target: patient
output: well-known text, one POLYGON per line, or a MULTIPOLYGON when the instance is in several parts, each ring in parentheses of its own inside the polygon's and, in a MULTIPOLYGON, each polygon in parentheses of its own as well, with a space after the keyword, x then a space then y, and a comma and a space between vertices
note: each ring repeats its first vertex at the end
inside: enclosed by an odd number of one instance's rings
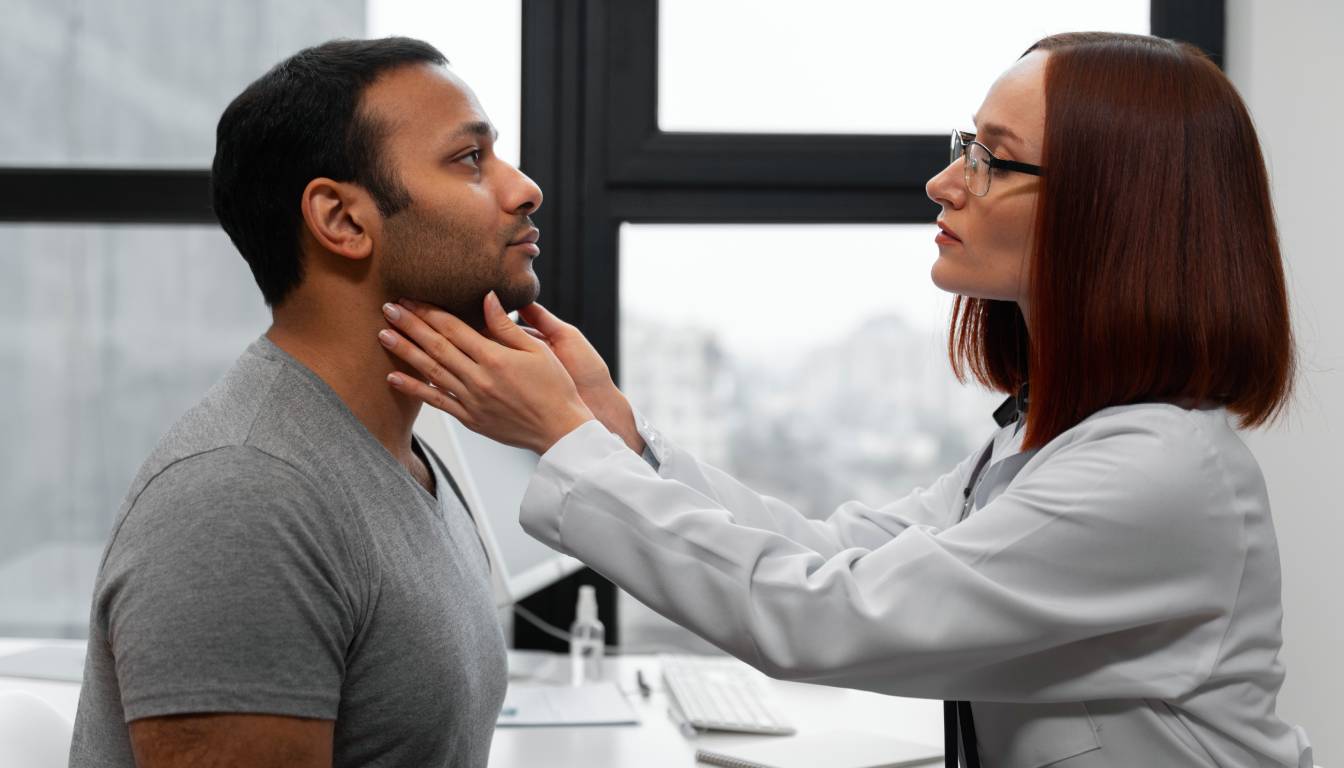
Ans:
POLYGON ((536 184, 493 153, 494 130, 470 89, 447 69, 443 55, 422 41, 393 39, 332 42, 299 52, 255 81, 227 107, 219 122, 212 178, 215 212, 255 276, 274 322, 209 393, 172 428, 138 472, 120 513, 95 586, 86 666, 70 765, 484 766, 506 684, 504 642, 494 612, 485 552, 451 479, 411 431, 421 403, 387 388, 385 376, 403 366, 376 342, 385 302, 407 295, 479 321, 483 298, 493 290, 507 309, 528 304, 537 296, 535 229, 528 217, 543 199, 536 184))

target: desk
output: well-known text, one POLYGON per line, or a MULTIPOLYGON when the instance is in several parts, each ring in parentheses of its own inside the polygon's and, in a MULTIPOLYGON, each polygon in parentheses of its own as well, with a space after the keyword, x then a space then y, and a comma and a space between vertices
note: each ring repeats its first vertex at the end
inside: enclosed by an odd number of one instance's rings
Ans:
MULTIPOLYGON (((618 682, 642 719, 639 726, 539 727, 497 729, 491 746, 491 768, 627 768, 690 768, 698 746, 721 747, 770 737, 709 733, 687 741, 669 716, 656 656, 628 656, 606 659, 607 678, 618 682), (640 696, 634 680, 639 669, 654 691, 647 700, 640 696)), ((844 728, 886 733, 909 741, 937 745, 942 740, 942 702, 890 697, 865 692, 769 680, 766 687, 779 709, 803 732, 844 728)), ((0 677, 0 691, 18 689, 40 696, 73 722, 77 707, 79 684, 0 677)), ((569 671, 567 657, 522 652, 510 654, 511 679, 560 680, 569 671)), ((0 639, 0 655, 41 645, 66 644, 83 647, 84 641, 48 641, 0 639)))
MULTIPOLYGON (((544 766, 559 768, 686 768, 695 765, 694 756, 697 747, 715 748, 775 737, 740 735, 716 732, 700 734, 694 741, 685 739, 670 717, 655 656, 628 656, 606 659, 608 679, 618 682, 642 719, 640 726, 516 728, 497 728, 492 746, 490 765, 503 767, 544 766), (635 681, 636 670, 641 670, 654 692, 646 700, 639 695, 635 681)), ((942 743, 942 701, 890 697, 861 691, 769 680, 765 687, 780 711, 802 732, 846 729, 884 733, 913 742, 934 745, 942 743)), ((568 674, 567 658, 563 662, 555 675, 568 674)), ((927 765, 941 765, 941 758, 927 765)))

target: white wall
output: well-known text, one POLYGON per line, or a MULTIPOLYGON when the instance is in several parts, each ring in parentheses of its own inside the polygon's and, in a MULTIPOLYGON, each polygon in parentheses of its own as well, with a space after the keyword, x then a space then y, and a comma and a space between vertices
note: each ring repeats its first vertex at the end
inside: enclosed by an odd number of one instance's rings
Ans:
POLYGON ((1256 121, 1269 167, 1293 305, 1301 368, 1295 407, 1279 427, 1247 436, 1268 480, 1283 564, 1285 684, 1278 709, 1287 720, 1304 725, 1314 744, 1319 765, 1344 766, 1344 595, 1344 488, 1344 299, 1338 294, 1344 283, 1344 251, 1340 235, 1344 183, 1344 45, 1338 37, 1344 26, 1344 3, 1322 0, 1228 0, 1228 72, 1243 94, 1256 121))

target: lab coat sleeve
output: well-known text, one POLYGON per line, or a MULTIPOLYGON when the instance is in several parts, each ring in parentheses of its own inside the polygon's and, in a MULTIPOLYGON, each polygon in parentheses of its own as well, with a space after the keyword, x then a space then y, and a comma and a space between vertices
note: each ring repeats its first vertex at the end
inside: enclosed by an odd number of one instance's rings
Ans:
POLYGON ((697 459, 670 441, 636 412, 636 426, 647 445, 645 459, 663 479, 672 480, 698 492, 729 514, 735 524, 777 532, 828 557, 853 546, 875 548, 911 525, 925 525, 941 528, 952 524, 960 511, 961 495, 979 451, 926 488, 920 488, 895 501, 879 507, 873 507, 858 501, 845 502, 824 519, 811 518, 777 498, 758 493, 719 469, 697 459))
POLYGON ((1164 412, 1151 424, 1102 419, 1081 425, 1039 451, 1004 493, 963 522, 945 529, 923 524, 904 526, 880 543, 870 534, 862 544, 817 547, 777 530, 741 524, 717 497, 678 479, 663 477, 594 421, 577 428, 544 455, 522 502, 522 524, 533 536, 587 563, 650 607, 772 676, 918 697, 988 701, 1047 702, 1115 698, 1177 698, 1210 675, 1236 595, 1246 547, 1241 519, 1215 453, 1190 422, 1164 412))

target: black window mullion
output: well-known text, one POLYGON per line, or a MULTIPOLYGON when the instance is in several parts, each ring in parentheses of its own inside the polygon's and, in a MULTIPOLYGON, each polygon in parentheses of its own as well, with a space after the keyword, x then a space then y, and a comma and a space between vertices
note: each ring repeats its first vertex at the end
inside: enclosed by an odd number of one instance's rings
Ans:
POLYGON ((911 223, 929 223, 938 210, 926 197, 922 185, 917 188, 888 188, 884 189, 833 187, 808 189, 720 187, 619 188, 607 192, 610 215, 615 220, 639 223, 911 223))
POLYGON ((28 168, 0 167, 0 221, 37 223, 178 224, 212 224, 217 222, 212 210, 208 169, 28 168))
POLYGON ((1150 24, 1151 34, 1161 37, 1184 41, 1198 46, 1221 68, 1225 68, 1224 55, 1226 31, 1225 0, 1152 0, 1150 4, 1150 24))

